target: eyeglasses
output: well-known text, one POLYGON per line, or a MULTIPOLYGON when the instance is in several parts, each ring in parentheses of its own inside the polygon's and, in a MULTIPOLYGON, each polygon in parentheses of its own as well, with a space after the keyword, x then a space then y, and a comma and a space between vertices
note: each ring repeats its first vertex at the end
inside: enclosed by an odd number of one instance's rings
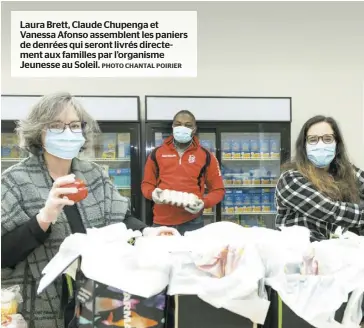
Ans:
POLYGON ((74 121, 67 124, 62 122, 53 122, 48 125, 48 130, 53 133, 63 133, 65 130, 67 126, 68 126, 73 133, 82 133, 86 126, 86 122, 76 121, 74 121))
POLYGON ((326 134, 321 136, 313 135, 307 136, 307 143, 312 145, 316 145, 320 140, 320 139, 326 144, 330 144, 334 142, 335 140, 335 138, 333 134, 326 134))

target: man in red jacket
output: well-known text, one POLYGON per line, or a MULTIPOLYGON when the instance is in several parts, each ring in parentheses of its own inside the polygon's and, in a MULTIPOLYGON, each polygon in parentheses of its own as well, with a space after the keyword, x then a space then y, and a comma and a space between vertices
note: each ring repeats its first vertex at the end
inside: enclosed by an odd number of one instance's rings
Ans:
POLYGON ((144 179, 142 183, 142 192, 145 197, 155 203, 153 209, 154 217, 153 221, 155 226, 173 226, 182 234, 187 231, 195 230, 203 227, 202 213, 204 208, 210 208, 222 201, 225 191, 220 169, 219 164, 214 154, 211 153, 200 145, 198 139, 195 135, 197 129, 195 117, 191 112, 184 110, 177 113, 173 120, 173 135, 166 139, 163 145, 154 149, 148 158, 145 166, 144 175, 144 179), (192 193, 198 197, 199 201, 191 207, 178 207, 162 203, 161 192, 166 189, 183 192, 192 193), (205 184, 207 187, 208 194, 205 196, 205 184))

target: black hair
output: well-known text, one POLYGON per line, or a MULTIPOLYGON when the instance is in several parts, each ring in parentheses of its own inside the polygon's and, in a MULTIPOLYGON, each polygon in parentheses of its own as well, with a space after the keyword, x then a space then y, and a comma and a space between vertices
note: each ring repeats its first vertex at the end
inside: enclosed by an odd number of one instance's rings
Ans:
POLYGON ((182 110, 175 114, 175 116, 173 118, 173 122, 175 122, 176 118, 180 115, 187 115, 191 118, 192 118, 194 124, 196 125, 196 119, 193 113, 187 110, 182 110))

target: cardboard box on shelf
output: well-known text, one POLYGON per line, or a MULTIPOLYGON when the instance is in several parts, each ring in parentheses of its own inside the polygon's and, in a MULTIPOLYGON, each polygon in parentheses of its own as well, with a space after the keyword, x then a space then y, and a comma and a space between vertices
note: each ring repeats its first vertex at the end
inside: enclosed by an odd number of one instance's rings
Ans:
POLYGON ((116 159, 116 145, 117 141, 116 134, 114 133, 106 133, 108 134, 103 134, 100 139, 102 148, 101 147, 102 151, 101 158, 110 159, 116 159))
POLYGON ((130 134, 128 133, 119 133, 118 136, 118 153, 117 157, 120 159, 129 159, 130 157, 130 134))
POLYGON ((18 139, 17 135, 13 134, 2 134, 1 141, 1 154, 2 158, 20 158, 20 149, 18 145, 19 140, 18 139))

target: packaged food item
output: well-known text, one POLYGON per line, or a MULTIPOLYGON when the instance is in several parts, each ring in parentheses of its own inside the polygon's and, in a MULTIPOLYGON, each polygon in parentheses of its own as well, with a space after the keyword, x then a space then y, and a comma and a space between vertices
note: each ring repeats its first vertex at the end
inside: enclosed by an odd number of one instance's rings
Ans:
POLYGON ((199 199, 195 194, 166 189, 162 191, 160 196, 162 203, 171 205, 179 207, 183 207, 192 206, 196 204, 199 199))
POLYGON ((241 169, 239 168, 237 168, 233 170, 234 174, 233 172, 232 183, 234 185, 241 185, 242 183, 242 176, 241 169))
POLYGON ((224 207, 223 212, 229 214, 234 214, 234 207, 235 203, 233 190, 229 189, 226 189, 224 201, 224 207))
POLYGON ((271 178, 271 172, 267 170, 264 167, 261 171, 261 184, 264 185, 269 185, 271 181, 270 176, 271 178))
POLYGON ((275 194, 275 188, 270 188, 270 194, 271 210, 272 212, 276 212, 275 194))
POLYGON ((232 185, 233 183, 233 178, 232 180, 233 175, 232 177, 233 171, 229 168, 224 168, 224 174, 223 178, 224 184, 228 186, 228 185, 232 185))
POLYGON ((251 176, 249 172, 244 172, 242 175, 242 184, 245 185, 250 185, 252 184, 252 180, 251 176))
POLYGON ((115 133, 106 133, 108 134, 103 134, 101 137, 102 147, 102 151, 101 158, 108 159, 115 159, 116 157, 116 142, 117 138, 115 133))
POLYGON ((118 148, 117 146, 118 152, 118 158, 121 159, 130 159, 130 134, 128 133, 119 133, 118 136, 118 148))
POLYGON ((223 177, 223 182, 225 187, 229 185, 231 181, 230 177, 226 174, 224 174, 223 177))
POLYGON ((10 316, 16 314, 18 311, 18 305, 23 302, 23 300, 20 293, 20 286, 16 285, 9 288, 3 289, 1 291, 1 321, 3 321, 3 316, 10 316))
POLYGON ((271 196, 270 189, 268 188, 262 188, 261 191, 261 208, 262 212, 271 212, 271 196))
POLYGON ((243 212, 246 213, 252 212, 251 195, 250 189, 246 189, 245 191, 244 189, 242 196, 243 212))
POLYGON ((255 137, 257 138, 251 138, 250 140, 251 158, 254 159, 259 159, 261 155, 260 150, 260 145, 259 138, 255 137))
POLYGON ((225 159, 232 159, 232 143, 230 139, 224 139, 222 143, 222 158, 225 159))
POLYGON ((236 137, 231 141, 232 147, 231 154, 232 159, 240 159, 241 157, 241 140, 237 137, 236 137))
POLYGON ((251 152, 250 139, 246 137, 243 137, 241 141, 241 158, 244 159, 250 159, 251 157, 251 152))
POLYGON ((243 190, 239 189, 235 189, 234 192, 234 204, 235 202, 234 210, 235 214, 240 214, 244 213, 244 195, 243 190))
POLYGON ((260 185, 261 181, 261 174, 259 169, 254 169, 254 168, 250 170, 251 178, 251 183, 254 185, 260 185))
POLYGON ((257 188, 252 188, 250 192, 251 194, 251 200, 252 208, 252 212, 261 212, 261 191, 257 188))
POLYGON ((19 142, 18 138, 16 134, 11 134, 3 133, 1 139, 1 157, 4 158, 20 158, 20 149, 18 146, 18 142, 19 142))
POLYGON ((109 169, 109 173, 110 179, 111 179, 113 184, 118 187, 129 187, 131 183, 131 179, 130 177, 131 171, 130 173, 130 168, 122 168, 118 169, 109 169))
POLYGON ((203 212, 204 215, 209 215, 213 213, 213 209, 211 208, 205 208, 203 212))
POLYGON ((270 157, 274 159, 279 159, 280 157, 280 150, 279 139, 276 137, 271 137, 269 141, 270 145, 270 157))
POLYGON ((270 184, 272 185, 276 185, 278 181, 278 177, 274 174, 273 173, 270 177, 270 184))
POLYGON ((76 203, 84 199, 88 196, 88 190, 86 186, 85 182, 79 179, 75 179, 75 182, 70 184, 63 185, 62 188, 77 188, 78 190, 78 192, 74 194, 70 194, 64 195, 62 196, 65 196, 70 200, 74 201, 76 203))
POLYGON ((262 159, 266 159, 270 157, 270 140, 266 138, 262 139, 260 139, 260 155, 262 159))
POLYGON ((264 176, 266 177, 261 177, 260 181, 261 179, 261 184, 264 185, 269 185, 270 183, 270 177, 264 176))

